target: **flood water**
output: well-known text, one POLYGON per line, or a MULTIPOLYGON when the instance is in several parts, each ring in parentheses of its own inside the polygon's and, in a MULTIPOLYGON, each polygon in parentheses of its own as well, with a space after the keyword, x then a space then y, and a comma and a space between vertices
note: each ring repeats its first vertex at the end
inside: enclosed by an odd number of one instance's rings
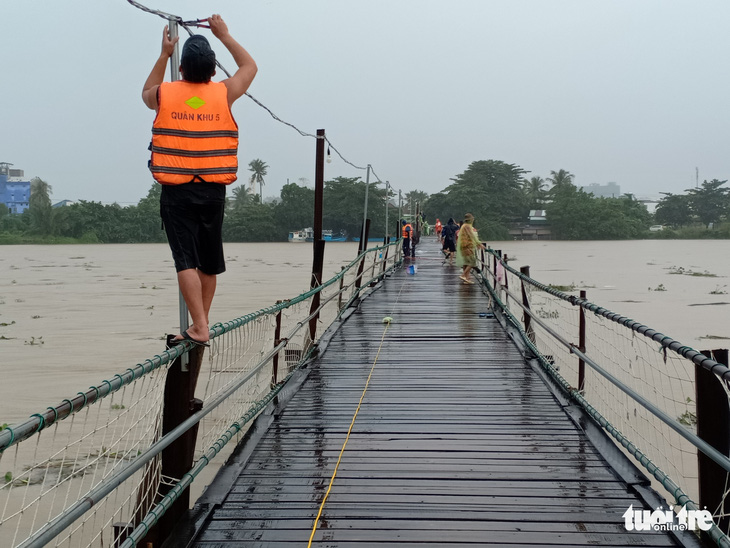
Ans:
MULTIPOLYGON (((0 246, 0 424, 18 422, 156 354, 164 348, 165 333, 178 333, 178 291, 170 252, 165 244, 135 245, 0 246)), ((656 241, 560 242, 498 242, 490 244, 508 255, 514 268, 529 264, 532 277, 545 283, 586 289, 590 301, 644 323, 696 349, 727 348, 730 343, 730 289, 727 241, 656 241)), ((226 244, 227 272, 220 277, 210 323, 227 321, 270 305, 278 299, 294 297, 309 288, 312 259, 311 245, 295 243, 226 244)), ((357 243, 328 243, 325 252, 325 280, 356 257, 357 243)))

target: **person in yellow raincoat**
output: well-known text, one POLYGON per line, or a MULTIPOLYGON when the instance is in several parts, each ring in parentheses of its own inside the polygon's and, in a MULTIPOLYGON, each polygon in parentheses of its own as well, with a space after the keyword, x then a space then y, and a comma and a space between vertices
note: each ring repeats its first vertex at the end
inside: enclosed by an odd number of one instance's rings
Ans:
POLYGON ((459 231, 456 248, 456 265, 462 267, 463 272, 460 277, 466 285, 475 283, 468 278, 471 271, 477 265, 477 257, 476 253, 478 248, 486 249, 485 244, 481 243, 473 226, 474 217, 471 213, 467 213, 459 231))

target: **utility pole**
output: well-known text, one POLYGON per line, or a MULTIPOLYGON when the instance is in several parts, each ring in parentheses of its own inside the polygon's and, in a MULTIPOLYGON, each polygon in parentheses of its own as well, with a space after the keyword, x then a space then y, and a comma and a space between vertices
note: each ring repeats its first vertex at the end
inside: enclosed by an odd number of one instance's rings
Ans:
MULTIPOLYGON (((180 73, 179 69, 180 65, 179 42, 176 43, 172 54, 170 58, 170 73, 171 81, 176 81, 180 80, 180 73)), ((188 308, 183 296, 182 291, 179 291, 179 312, 180 332, 183 333, 189 328, 189 319, 188 308)), ((170 16, 168 26, 169 39, 174 40, 178 35, 178 21, 174 18, 170 16)), ((188 361, 188 355, 184 354, 181 358, 182 371, 187 371, 188 361)))
POLYGON ((388 222, 389 218, 389 181, 386 180, 386 190, 385 213, 385 230, 384 241, 389 243, 389 226, 388 222))
POLYGON ((370 176, 371 165, 368 163, 366 170, 366 185, 365 189, 364 212, 362 229, 361 238, 361 245, 360 247, 362 251, 367 249, 366 235, 367 237, 366 229, 366 225, 368 209, 369 180, 370 176))

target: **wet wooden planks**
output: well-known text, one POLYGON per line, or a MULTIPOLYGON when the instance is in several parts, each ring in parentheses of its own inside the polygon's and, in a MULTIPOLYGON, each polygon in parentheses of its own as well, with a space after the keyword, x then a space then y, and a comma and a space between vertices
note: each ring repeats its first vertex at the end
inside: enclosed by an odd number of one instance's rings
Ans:
POLYGON ((343 547, 528 546, 674 546, 676 540, 668 534, 625 531, 622 515, 629 506, 645 507, 635 493, 617 477, 529 366, 496 320, 482 315, 490 304, 477 285, 461 284, 455 267, 443 266, 435 243, 424 245, 415 276, 400 271, 369 297, 336 334, 302 386, 274 420, 225 499, 194 542, 200 548, 306 546, 370 371, 372 375, 314 538, 313 546, 343 547), (394 317, 386 332, 383 316, 394 317))

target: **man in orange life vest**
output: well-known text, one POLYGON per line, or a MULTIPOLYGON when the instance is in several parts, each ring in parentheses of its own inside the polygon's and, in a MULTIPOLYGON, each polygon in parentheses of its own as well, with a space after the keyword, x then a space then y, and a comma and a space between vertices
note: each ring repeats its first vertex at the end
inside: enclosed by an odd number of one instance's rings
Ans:
POLYGON ((209 313, 216 287, 217 275, 225 271, 221 234, 226 186, 237 179, 238 128, 231 112, 231 105, 246 92, 257 72, 257 65, 248 52, 230 35, 227 25, 219 15, 213 15, 207 20, 213 35, 227 48, 239 68, 233 76, 220 82, 212 82, 211 78, 215 73, 215 54, 204 36, 197 35, 190 37, 183 47, 180 64, 182 81, 163 83, 167 63, 174 50, 177 39, 170 40, 167 26, 163 32, 162 51, 144 85, 142 96, 145 105, 157 112, 152 131, 150 169, 156 181, 162 185, 160 211, 175 264, 179 286, 192 318, 191 326, 175 338, 205 345, 209 339, 209 313))
POLYGON ((412 256, 413 234, 413 226, 404 219, 401 222, 402 226, 403 250, 404 260, 412 256))

